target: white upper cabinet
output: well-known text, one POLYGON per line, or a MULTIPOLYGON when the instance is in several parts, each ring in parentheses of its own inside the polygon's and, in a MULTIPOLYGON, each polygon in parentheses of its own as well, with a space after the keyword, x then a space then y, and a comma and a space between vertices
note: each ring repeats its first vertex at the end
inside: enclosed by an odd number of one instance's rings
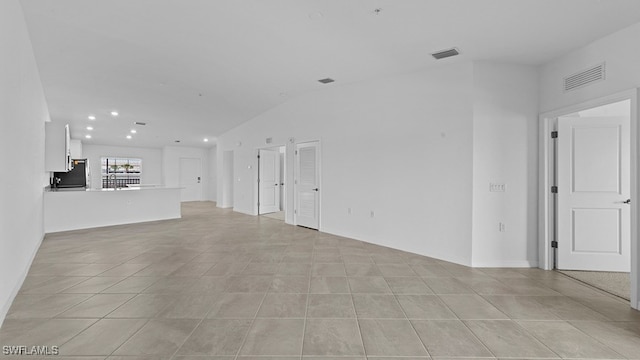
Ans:
POLYGON ((74 159, 82 159, 82 143, 81 141, 76 139, 72 139, 70 142, 70 146, 71 158, 74 159))
POLYGON ((65 172, 70 170, 72 168, 71 157, 71 152, 70 148, 71 144, 70 133, 68 124, 60 124, 49 122, 45 124, 45 171, 65 172))

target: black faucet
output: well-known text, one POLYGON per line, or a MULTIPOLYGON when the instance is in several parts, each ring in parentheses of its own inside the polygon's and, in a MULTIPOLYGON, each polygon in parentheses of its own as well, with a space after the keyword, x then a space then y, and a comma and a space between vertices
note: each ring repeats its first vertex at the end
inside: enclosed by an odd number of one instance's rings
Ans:
POLYGON ((52 189, 57 189, 59 184, 60 184, 61 180, 61 178, 57 177, 52 177, 50 183, 52 189))

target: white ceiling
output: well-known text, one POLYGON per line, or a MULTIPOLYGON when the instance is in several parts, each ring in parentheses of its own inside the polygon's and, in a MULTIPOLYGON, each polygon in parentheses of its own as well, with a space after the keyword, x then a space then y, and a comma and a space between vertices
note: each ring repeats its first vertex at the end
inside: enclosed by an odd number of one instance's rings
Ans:
POLYGON ((253 0, 21 0, 53 120, 71 123, 73 137, 89 143, 160 147, 181 139, 181 145, 210 146, 218 135, 287 100, 301 94, 368 79, 418 71, 452 62, 486 60, 538 65, 599 38, 640 21, 640 1, 632 0, 253 0), (463 55, 435 63, 429 53, 454 46, 458 47, 463 55), (124 139, 135 121, 147 122, 131 140, 124 139), (336 78, 335 84, 321 85, 317 80, 326 77, 336 78), (94 127, 92 140, 84 140, 88 124, 94 127), (114 119, 108 113, 114 109, 121 115, 114 119), (98 117, 94 122, 86 119, 91 113, 98 117), (207 144, 203 143, 204 136, 213 139, 207 144), (383 9, 376 16, 375 8, 383 9))

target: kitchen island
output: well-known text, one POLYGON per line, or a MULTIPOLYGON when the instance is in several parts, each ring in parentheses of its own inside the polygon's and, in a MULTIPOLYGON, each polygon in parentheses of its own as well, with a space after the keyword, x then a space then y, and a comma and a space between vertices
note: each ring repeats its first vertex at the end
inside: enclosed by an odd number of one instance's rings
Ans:
POLYGON ((73 188, 67 189, 55 189, 45 188, 44 199, 44 223, 45 233, 65 231, 107 226, 171 219, 181 218, 180 197, 181 188, 156 186, 148 187, 139 187, 96 189, 73 188))

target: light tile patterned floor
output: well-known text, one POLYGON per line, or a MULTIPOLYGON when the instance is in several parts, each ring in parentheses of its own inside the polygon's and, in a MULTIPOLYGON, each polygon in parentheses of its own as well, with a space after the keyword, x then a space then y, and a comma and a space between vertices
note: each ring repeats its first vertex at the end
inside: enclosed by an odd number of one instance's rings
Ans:
POLYGON ((536 269, 475 269, 293 226, 264 217, 252 217, 216 208, 214 203, 184 203, 183 219, 54 234, 46 237, 27 278, 0 331, 0 345, 59 345, 61 354, 54 359, 262 359, 412 359, 439 358, 640 358, 640 314, 621 300, 578 283, 558 273, 536 269))

